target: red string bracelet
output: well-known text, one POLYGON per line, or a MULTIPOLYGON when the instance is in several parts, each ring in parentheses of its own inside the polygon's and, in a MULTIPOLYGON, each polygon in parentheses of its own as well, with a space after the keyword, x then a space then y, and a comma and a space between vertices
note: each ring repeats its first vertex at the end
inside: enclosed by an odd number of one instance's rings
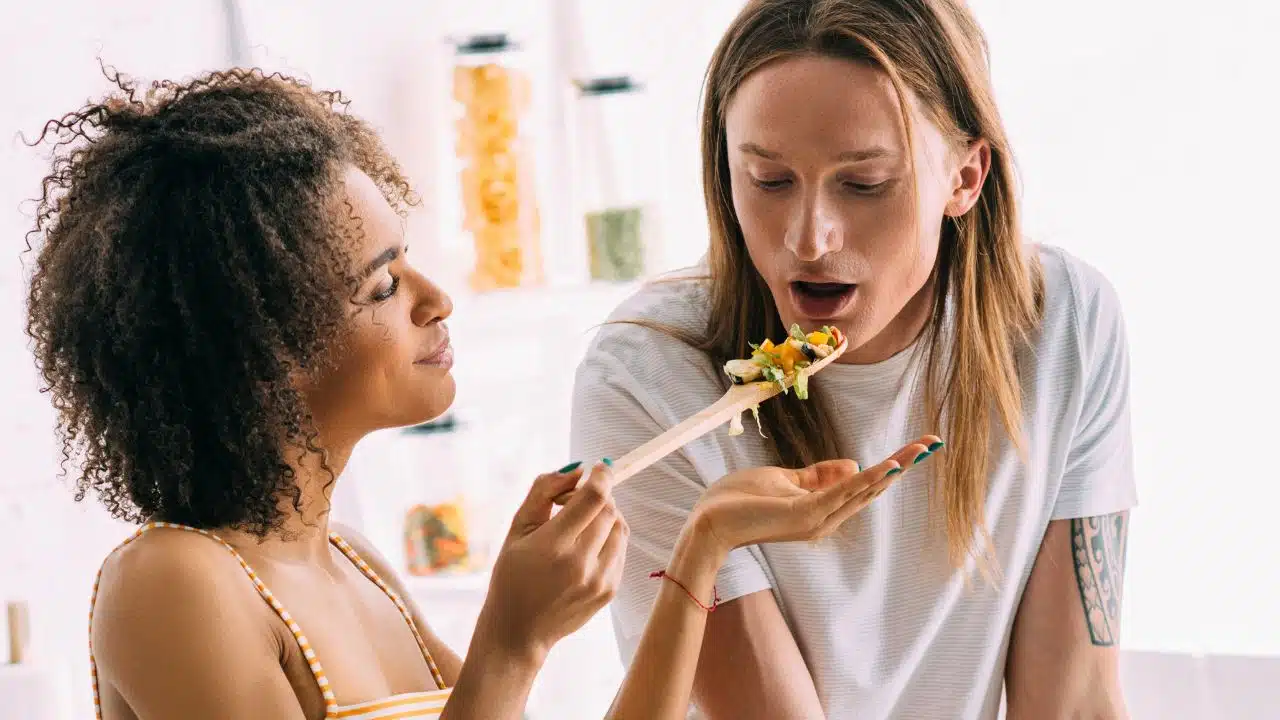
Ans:
POLYGON ((662 570, 651 572, 650 578, 665 578, 673 582, 685 592, 694 603, 707 612, 712 612, 720 605, 720 599, 717 588, 713 585, 713 592, 714 598, 713 603, 709 606, 702 602, 679 581, 662 570))

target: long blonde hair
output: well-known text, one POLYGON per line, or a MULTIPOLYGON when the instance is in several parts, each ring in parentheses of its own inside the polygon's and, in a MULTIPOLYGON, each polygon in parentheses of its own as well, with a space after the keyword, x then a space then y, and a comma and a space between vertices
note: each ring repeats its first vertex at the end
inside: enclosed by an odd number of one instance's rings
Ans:
MULTIPOLYGON (((975 551, 975 530, 985 545, 979 559, 993 559, 984 510, 995 418, 1022 451, 1022 402, 1016 354, 1041 321, 1044 288, 1038 263, 1024 253, 1017 208, 1014 171, 1008 142, 994 101, 987 70, 985 37, 961 0, 751 0, 736 17, 715 50, 707 74, 702 117, 703 185, 710 226, 709 279, 710 319, 704 336, 682 338, 707 352, 716 363, 748 355, 748 341, 786 335, 769 289, 750 261, 732 203, 725 131, 725 107, 744 78, 768 62, 805 53, 869 63, 887 72, 899 97, 907 139, 912 138, 906 98, 913 95, 943 134, 958 144, 984 138, 991 148, 991 167, 976 205, 964 215, 944 222, 935 276, 934 315, 925 330, 926 418, 949 445, 935 460, 941 491, 930 496, 943 505, 949 558, 958 567, 975 551), (949 295, 952 299, 953 342, 947 344, 940 330, 949 295)), ((807 402, 785 395, 760 407, 763 424, 782 464, 796 468, 838 454, 819 384, 807 402)))

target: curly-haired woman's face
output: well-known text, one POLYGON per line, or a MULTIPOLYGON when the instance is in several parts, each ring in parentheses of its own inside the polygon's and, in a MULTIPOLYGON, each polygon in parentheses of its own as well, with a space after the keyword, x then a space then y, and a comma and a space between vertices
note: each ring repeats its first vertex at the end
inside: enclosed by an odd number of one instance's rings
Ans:
POLYGON ((357 230, 349 233, 355 274, 362 279, 354 297, 345 299, 350 307, 352 328, 333 369, 307 390, 308 403, 322 433, 360 436, 378 429, 416 424, 444 414, 454 399, 455 384, 450 372, 454 356, 445 322, 453 310, 449 296, 408 263, 400 218, 371 179, 364 173, 352 167, 344 174, 346 197, 355 216, 357 230))

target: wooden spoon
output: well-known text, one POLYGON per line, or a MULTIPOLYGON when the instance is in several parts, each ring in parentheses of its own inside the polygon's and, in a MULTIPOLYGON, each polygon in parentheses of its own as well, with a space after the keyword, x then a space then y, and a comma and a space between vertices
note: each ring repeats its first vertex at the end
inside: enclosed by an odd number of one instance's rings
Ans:
MULTIPOLYGON (((731 386, 719 400, 625 455, 612 462, 614 487, 692 441, 739 416, 751 408, 781 393, 782 389, 776 382, 761 381, 731 386)), ((837 345, 829 355, 814 362, 806 370, 810 376, 822 370, 844 353, 847 348, 847 338, 841 334, 837 345)), ((561 505, 573 491, 564 492, 554 500, 561 505)), ((794 375, 783 380, 789 389, 794 381, 794 375)), ((588 476, 584 473, 579 484, 588 476)))

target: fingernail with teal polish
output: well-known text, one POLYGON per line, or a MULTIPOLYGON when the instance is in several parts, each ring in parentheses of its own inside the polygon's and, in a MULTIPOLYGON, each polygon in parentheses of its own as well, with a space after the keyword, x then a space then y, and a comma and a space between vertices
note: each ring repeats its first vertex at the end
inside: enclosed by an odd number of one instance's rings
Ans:
POLYGON ((945 446, 945 442, 941 441, 938 441, 933 443, 928 446, 928 451, 931 453, 935 452, 945 446))
POLYGON ((900 467, 895 467, 887 471, 886 476, 893 476, 900 473, 903 469, 900 467))
POLYGON ((932 455, 932 451, 925 451, 918 455, 913 462, 913 464, 918 464, 926 459, 932 455))
POLYGON ((566 465, 557 471, 559 474, 563 474, 571 472, 575 470, 582 464, 581 461, 576 461, 566 465))
POLYGON ((602 459, 603 464, 610 467, 614 464, 613 463, 611 459, 607 457, 606 457, 602 459))

